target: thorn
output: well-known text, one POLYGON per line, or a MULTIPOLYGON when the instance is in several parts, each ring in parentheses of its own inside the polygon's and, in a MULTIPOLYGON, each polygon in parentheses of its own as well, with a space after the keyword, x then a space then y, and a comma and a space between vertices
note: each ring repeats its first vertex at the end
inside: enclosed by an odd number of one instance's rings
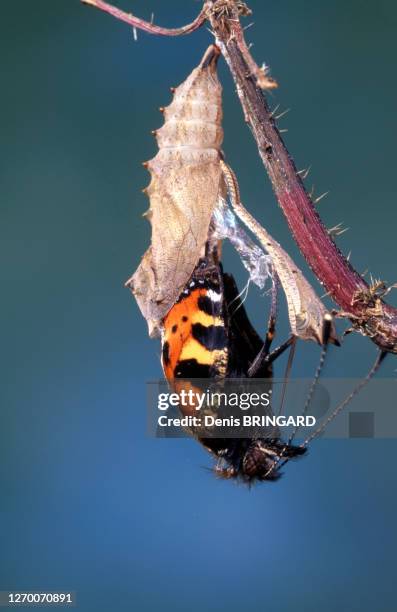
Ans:
POLYGON ((151 19, 150 22, 153 26, 154 20, 154 14, 152 11, 151 15, 151 19))
POLYGON ((249 51, 254 45, 255 44, 251 42, 250 44, 249 42, 248 49, 249 51))
POLYGON ((288 129, 280 129, 279 131, 280 133, 284 133, 288 132, 288 129))
POLYGON ((347 256, 347 261, 350 261, 350 256, 351 258, 352 251, 350 250, 347 256))
POLYGON ((366 278, 365 277, 368 273, 368 269, 366 269, 361 275, 362 278, 366 278))
POLYGON ((147 194, 147 188, 146 187, 142 189, 142 193, 147 194))
POLYGON ((321 200, 329 194, 329 191, 328 191, 326 192, 325 192, 314 200, 313 203, 313 204, 317 205, 321 200))
POLYGON ((275 117, 276 120, 279 120, 284 116, 289 113, 291 109, 289 108, 287 108, 287 109, 275 117))
POLYGON ((157 135, 157 130, 152 130, 151 133, 154 137, 155 136, 157 135))
POLYGON ((397 283, 395 283, 388 288, 386 290, 384 294, 384 296, 388 295, 393 289, 397 289, 397 283))
POLYGON ((149 163, 148 161, 144 161, 143 163, 142 161, 142 166, 146 168, 148 168, 149 164, 149 163))
POLYGON ((174 87, 170 87, 170 90, 172 94, 174 94, 176 90, 176 88, 174 87))
POLYGON ((337 224, 338 225, 332 227, 327 230, 329 234, 334 233, 334 232, 339 230, 340 229, 342 224, 341 223, 337 224))
POLYGON ((333 292, 329 291, 327 292, 321 296, 321 299, 323 299, 331 295, 331 293, 333 292))
POLYGON ((165 111, 165 107, 159 107, 159 111, 162 113, 166 112, 165 111))
POLYGON ((348 228, 342 228, 343 223, 340 223, 335 226, 327 230, 328 234, 333 238, 339 236, 343 234, 350 229, 348 228))
POLYGON ((142 217, 149 219, 152 217, 152 211, 150 208, 142 214, 142 217))
POLYGON ((310 199, 313 199, 313 197, 315 189, 315 185, 313 184, 311 188, 311 190, 309 194, 310 199))
POLYGON ((138 38, 137 28, 135 27, 133 27, 133 37, 135 42, 137 42, 138 38))
POLYGON ((280 106, 280 104, 278 104, 273 110, 272 112, 271 110, 271 117, 274 117, 275 113, 276 113, 280 106))
POLYGON ((254 22, 249 23, 247 26, 246 25, 243 29, 244 31, 248 29, 254 25, 254 22))
POLYGON ((311 168, 311 165, 307 167, 309 168, 303 169, 297 172, 298 175, 301 176, 302 180, 305 180, 308 176, 310 172, 311 168))

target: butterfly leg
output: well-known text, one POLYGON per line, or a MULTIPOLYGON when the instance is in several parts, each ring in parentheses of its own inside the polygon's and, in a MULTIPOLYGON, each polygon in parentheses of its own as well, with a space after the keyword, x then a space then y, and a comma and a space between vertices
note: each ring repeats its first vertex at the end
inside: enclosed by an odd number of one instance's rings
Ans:
POLYGON ((248 371, 248 376, 251 378, 255 378, 259 371, 265 364, 270 365, 290 347, 294 344, 296 340, 296 336, 290 336, 288 339, 273 351, 270 353, 266 353, 266 342, 251 365, 248 371))

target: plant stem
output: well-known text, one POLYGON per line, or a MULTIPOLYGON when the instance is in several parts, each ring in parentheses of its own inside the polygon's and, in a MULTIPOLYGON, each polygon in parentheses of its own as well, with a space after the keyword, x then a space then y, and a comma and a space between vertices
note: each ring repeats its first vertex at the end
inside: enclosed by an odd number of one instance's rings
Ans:
POLYGON ((134 28, 142 30, 154 35, 171 36, 178 36, 192 33, 192 32, 200 27, 206 19, 206 12, 204 8, 193 22, 182 27, 178 28, 164 28, 141 19, 129 13, 127 13, 101 0, 80 0, 85 4, 95 7, 126 23, 134 28))
POLYGON ((340 251, 324 226, 277 128, 275 121, 266 101, 263 90, 267 88, 258 77, 260 70, 254 61, 245 43, 243 31, 239 19, 239 11, 234 0, 229 3, 228 19, 217 19, 217 1, 212 2, 213 11, 209 10, 209 17, 213 31, 233 77, 246 120, 249 125, 257 145, 259 153, 269 176, 277 199, 300 250, 320 282, 334 300, 341 308, 345 317, 349 317, 354 328, 371 338, 381 349, 397 353, 397 309, 385 304, 357 272, 340 251))
POLYGON ((86 4, 95 6, 134 27, 155 35, 176 36, 190 33, 199 28, 208 18, 214 34, 231 72, 243 110, 245 119, 249 125, 257 145, 260 156, 268 173, 277 199, 300 250, 319 281, 342 310, 339 315, 351 319, 353 328, 372 339, 382 350, 397 353, 397 309, 385 303, 374 287, 370 287, 354 269, 338 248, 323 224, 276 126, 275 120, 268 106, 263 91, 277 85, 266 75, 266 70, 257 66, 245 42, 243 30, 240 23, 240 16, 250 14, 248 7, 240 0, 206 0, 200 13, 192 23, 180 28, 172 29, 163 28, 124 12, 100 0, 81 0, 86 4))

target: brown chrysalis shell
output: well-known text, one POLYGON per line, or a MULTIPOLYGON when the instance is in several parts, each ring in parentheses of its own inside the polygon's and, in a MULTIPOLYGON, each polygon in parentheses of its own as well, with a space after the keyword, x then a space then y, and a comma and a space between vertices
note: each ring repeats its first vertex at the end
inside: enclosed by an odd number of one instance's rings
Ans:
POLYGON ((155 132, 159 151, 146 165, 152 177, 146 192, 150 200, 150 207, 145 215, 152 225, 151 245, 144 255, 140 265, 128 283, 148 324, 150 337, 159 334, 161 321, 176 301, 189 279, 205 247, 212 215, 218 198, 221 182, 220 149, 223 138, 221 97, 222 89, 215 69, 220 50, 213 45, 208 49, 199 65, 175 91, 171 104, 163 109, 165 124, 155 132))

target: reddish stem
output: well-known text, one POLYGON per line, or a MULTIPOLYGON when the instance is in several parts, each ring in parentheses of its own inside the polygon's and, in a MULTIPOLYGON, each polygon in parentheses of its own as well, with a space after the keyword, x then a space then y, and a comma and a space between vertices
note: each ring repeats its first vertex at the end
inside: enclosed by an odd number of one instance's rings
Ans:
POLYGON ((239 17, 251 13, 242 0, 206 0, 200 13, 192 23, 177 29, 163 28, 124 12, 100 0, 81 0, 86 4, 97 7, 133 27, 156 35, 177 36, 190 33, 199 28, 208 19, 234 79, 246 120, 249 124, 278 201, 285 215, 292 233, 301 251, 318 279, 352 322, 354 328, 368 336, 383 350, 397 353, 397 309, 385 303, 353 268, 334 243, 322 222, 281 137, 262 91, 275 86, 275 82, 268 77, 265 70, 257 66, 246 45, 239 17))
POLYGON ((274 118, 268 106, 262 90, 269 87, 258 79, 258 69, 247 47, 239 19, 239 13, 236 2, 229 3, 228 19, 218 19, 216 11, 217 1, 209 2, 209 12, 211 24, 219 45, 231 71, 245 116, 257 144, 260 155, 270 178, 275 194, 287 220, 290 229, 302 253, 320 282, 352 322, 353 327, 370 338, 383 350, 397 353, 397 309, 385 303, 354 269, 338 248, 324 226, 277 128, 274 118))
POLYGON ((101 10, 126 23, 134 28, 142 30, 154 35, 171 36, 177 36, 191 33, 200 27, 206 19, 206 12, 204 7, 195 20, 191 23, 179 28, 164 28, 141 19, 129 13, 127 13, 101 0, 80 0, 85 4, 93 6, 101 10))

